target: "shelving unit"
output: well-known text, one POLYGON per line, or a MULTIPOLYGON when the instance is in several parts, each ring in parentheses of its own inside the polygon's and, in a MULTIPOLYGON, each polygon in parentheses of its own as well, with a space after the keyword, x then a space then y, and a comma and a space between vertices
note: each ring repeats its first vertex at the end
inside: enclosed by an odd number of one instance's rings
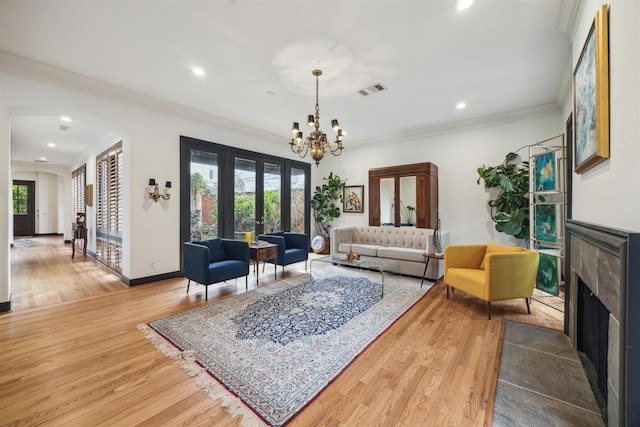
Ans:
POLYGON ((529 147, 530 181, 530 248, 540 252, 540 264, 536 288, 553 295, 563 294, 564 281, 565 245, 566 199, 565 179, 566 167, 566 150, 564 144, 564 135, 562 134, 538 143, 529 147), (551 143, 556 140, 557 145, 551 143))

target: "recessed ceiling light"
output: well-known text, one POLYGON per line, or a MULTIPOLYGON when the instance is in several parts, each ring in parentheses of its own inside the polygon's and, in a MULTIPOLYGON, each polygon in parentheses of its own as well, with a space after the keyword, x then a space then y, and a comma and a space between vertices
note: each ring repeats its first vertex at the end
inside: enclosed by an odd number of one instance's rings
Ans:
POLYGON ((52 142, 50 142, 46 145, 49 147, 56 147, 56 144, 52 142))
POLYGON ((205 74, 204 70, 202 68, 198 67, 192 67, 192 71, 195 75, 200 76, 204 76, 205 74))
POLYGON ((456 6, 458 11, 466 10, 467 9, 472 6, 474 0, 457 0, 457 2, 456 6))
POLYGON ((456 106, 457 109, 462 109, 466 108, 467 104, 464 102, 459 102, 456 106))
POLYGON ((70 117, 66 116, 61 116, 60 119, 61 121, 68 122, 72 122, 72 119, 70 117))
POLYGON ((45 157, 41 157, 40 156, 39 161, 44 162, 48 161, 47 160, 47 158, 45 157))

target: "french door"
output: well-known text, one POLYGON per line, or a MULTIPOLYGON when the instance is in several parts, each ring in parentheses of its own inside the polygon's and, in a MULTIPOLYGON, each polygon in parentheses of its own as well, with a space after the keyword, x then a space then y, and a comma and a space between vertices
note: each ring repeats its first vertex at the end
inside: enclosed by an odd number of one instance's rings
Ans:
POLYGON ((201 240, 222 237, 244 240, 248 238, 255 239, 261 232, 290 231, 309 233, 310 168, 307 164, 181 136, 181 228, 183 241, 201 240))
POLYGON ((233 156, 234 186, 233 200, 234 212, 234 238, 239 239, 249 239, 254 240, 260 233, 282 231, 283 177, 284 166, 282 162, 264 160, 259 157, 249 158, 245 156, 233 156))

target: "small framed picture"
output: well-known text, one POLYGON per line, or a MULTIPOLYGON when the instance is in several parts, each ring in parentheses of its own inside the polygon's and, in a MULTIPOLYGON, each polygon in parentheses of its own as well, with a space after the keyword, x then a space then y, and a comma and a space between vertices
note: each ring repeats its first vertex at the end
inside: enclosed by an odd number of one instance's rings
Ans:
POLYGON ((344 186, 344 200, 343 211, 346 212, 359 213, 363 213, 364 205, 364 185, 357 186, 344 186))
POLYGON ((548 250, 546 252, 540 251, 539 256, 539 267, 537 276, 536 287, 537 288, 545 292, 555 295, 559 295, 559 288, 561 273, 560 255, 552 253, 552 251, 548 250))
POLYGON ((544 152, 533 157, 534 181, 535 192, 554 191, 558 189, 558 164, 556 151, 544 152))
POLYGON ((92 207, 93 205, 93 184, 89 184, 85 186, 85 202, 86 206, 92 207))
POLYGON ((534 236, 536 240, 550 242, 558 242, 558 234, 557 225, 560 214, 559 213, 559 205, 555 204, 539 204, 535 206, 535 213, 534 236))

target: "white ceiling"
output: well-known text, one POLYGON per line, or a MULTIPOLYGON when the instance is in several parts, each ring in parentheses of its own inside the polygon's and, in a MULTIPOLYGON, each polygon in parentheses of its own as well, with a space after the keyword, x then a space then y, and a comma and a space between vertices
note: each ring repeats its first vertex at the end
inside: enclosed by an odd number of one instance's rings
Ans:
MULTIPOLYGON (((383 139, 395 139, 453 123, 561 103, 570 68, 570 41, 566 22, 576 4, 574 0, 476 0, 472 7, 459 13, 453 0, 328 1, 324 0, 101 1, 1 0, 0 51, 39 62, 238 124, 265 131, 271 139, 281 137, 285 150, 293 120, 302 123, 314 112, 315 80, 310 71, 320 67, 320 103, 321 129, 330 132, 330 119, 337 118, 346 132, 345 146, 383 139), (358 91, 379 82, 388 90, 364 97, 358 91), (191 72, 192 65, 202 67, 207 74, 200 78, 191 72), (469 105, 461 111, 455 108, 461 100, 469 105)), ((75 118, 68 131, 61 131, 58 114, 28 116, 12 121, 12 160, 32 161, 45 155, 50 163, 68 164, 105 137, 104 128, 75 118), (46 142, 56 142, 56 149, 46 148, 46 142)))

